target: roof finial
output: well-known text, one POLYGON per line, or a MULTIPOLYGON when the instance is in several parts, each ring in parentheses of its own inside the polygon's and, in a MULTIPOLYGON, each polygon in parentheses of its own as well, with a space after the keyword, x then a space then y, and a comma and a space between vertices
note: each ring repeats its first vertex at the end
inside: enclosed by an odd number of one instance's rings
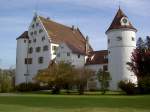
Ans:
POLYGON ((119 9, 121 9, 121 0, 118 0, 119 5, 119 9))

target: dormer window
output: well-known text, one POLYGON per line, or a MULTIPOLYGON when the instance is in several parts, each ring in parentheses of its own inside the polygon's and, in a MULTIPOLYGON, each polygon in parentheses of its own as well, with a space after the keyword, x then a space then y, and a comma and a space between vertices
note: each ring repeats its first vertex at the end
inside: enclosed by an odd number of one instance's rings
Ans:
POLYGON ((120 37, 119 35, 116 39, 118 40, 116 41, 121 41, 122 39, 121 35, 120 37))

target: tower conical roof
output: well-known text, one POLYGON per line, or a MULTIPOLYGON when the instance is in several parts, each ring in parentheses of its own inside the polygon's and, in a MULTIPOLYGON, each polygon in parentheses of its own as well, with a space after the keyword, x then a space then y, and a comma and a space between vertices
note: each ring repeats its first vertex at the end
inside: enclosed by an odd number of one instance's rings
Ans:
POLYGON ((121 24, 121 20, 124 16, 124 18, 128 18, 120 8, 119 8, 117 13, 115 17, 114 18, 114 19, 111 24, 107 31, 106 32, 106 33, 111 30, 116 29, 122 29, 123 28, 132 29, 136 31, 137 31, 136 28, 135 29, 129 20, 129 24, 127 25, 123 25, 121 24))

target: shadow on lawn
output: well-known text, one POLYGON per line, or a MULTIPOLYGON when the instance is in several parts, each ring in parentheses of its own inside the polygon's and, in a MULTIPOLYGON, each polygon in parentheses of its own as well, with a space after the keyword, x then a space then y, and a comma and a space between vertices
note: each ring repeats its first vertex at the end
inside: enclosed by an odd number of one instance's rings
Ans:
POLYGON ((75 108, 73 109, 80 108, 127 108, 144 109, 150 109, 150 97, 149 95, 145 96, 113 96, 110 95, 108 96, 103 95, 99 96, 75 96, 53 95, 49 95, 51 96, 45 95, 20 95, 16 96, 0 96, 0 104, 11 105, 18 105, 30 107, 38 107, 45 108, 70 109, 75 108))

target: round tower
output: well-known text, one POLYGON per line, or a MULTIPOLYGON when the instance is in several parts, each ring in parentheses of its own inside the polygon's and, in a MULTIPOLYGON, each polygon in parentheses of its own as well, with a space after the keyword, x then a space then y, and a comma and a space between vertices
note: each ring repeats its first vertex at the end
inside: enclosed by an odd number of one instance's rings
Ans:
POLYGON ((110 82, 110 89, 113 90, 118 90, 118 82, 122 80, 125 80, 130 81, 135 83, 137 81, 136 77, 133 72, 132 73, 129 69, 129 67, 126 63, 131 61, 131 57, 132 53, 136 46, 136 33, 137 31, 133 26, 126 15, 123 12, 119 7, 119 9, 112 23, 106 32, 106 33, 108 40, 108 69, 112 79, 110 82))

